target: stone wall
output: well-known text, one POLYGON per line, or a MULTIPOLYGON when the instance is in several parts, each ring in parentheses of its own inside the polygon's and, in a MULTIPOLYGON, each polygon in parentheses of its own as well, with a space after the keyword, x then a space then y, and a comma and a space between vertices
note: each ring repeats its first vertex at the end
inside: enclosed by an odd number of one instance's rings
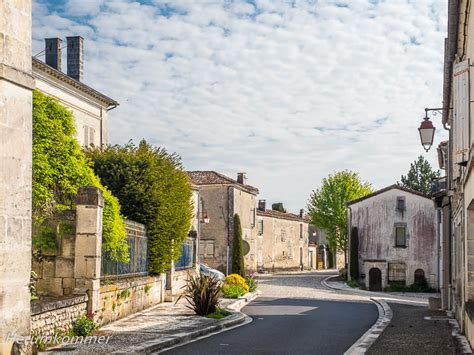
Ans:
POLYGON ((56 300, 36 301, 32 303, 31 316, 31 333, 34 335, 43 335, 41 336, 52 335, 57 331, 66 332, 72 328, 72 324, 77 318, 86 314, 87 306, 87 295, 78 295, 56 300))
POLYGON ((0 239, 0 353, 9 355, 12 343, 4 340, 9 333, 27 337, 30 330, 30 294, 28 286, 30 278, 31 264, 31 215, 32 193, 32 92, 34 82, 31 73, 31 0, 1 0, 0 5, 0 74, 0 239))
POLYGON ((165 275, 151 276, 136 277, 128 279, 109 281, 102 281, 99 296, 99 303, 100 307, 97 311, 96 320, 100 325, 122 318, 164 301, 165 289, 165 275))

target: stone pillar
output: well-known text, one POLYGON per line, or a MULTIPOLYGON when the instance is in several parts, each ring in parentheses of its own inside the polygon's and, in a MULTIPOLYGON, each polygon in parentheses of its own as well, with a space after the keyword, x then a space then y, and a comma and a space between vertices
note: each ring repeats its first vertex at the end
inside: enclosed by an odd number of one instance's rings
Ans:
POLYGON ((99 188, 91 186, 85 186, 80 188, 76 200, 76 229, 74 274, 75 282, 75 293, 82 293, 87 292, 88 296, 88 313, 94 314, 100 308, 99 295, 100 285, 101 263, 102 229, 102 221, 104 201, 102 192, 99 188))
MULTIPOLYGON (((31 0, 1 0, 0 5, 0 171, 0 354, 10 354, 14 341, 13 336, 27 336, 30 332, 30 297, 29 286, 31 267, 31 214, 32 192, 32 91, 35 83, 32 76, 31 41, 31 0)), ((18 344, 14 347, 18 350, 18 344)))

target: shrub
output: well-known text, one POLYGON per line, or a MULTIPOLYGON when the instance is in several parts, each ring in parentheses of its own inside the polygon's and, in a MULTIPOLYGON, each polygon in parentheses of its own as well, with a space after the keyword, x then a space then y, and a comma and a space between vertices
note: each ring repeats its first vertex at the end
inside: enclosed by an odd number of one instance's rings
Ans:
POLYGON ((179 297, 177 301, 183 297, 187 300, 189 304, 187 307, 193 310, 197 315, 206 316, 217 311, 221 292, 220 281, 216 278, 199 273, 199 274, 189 277, 184 289, 183 294, 179 297))
POLYGON ((344 268, 340 268, 339 271, 339 276, 345 280, 347 279, 347 270, 344 266, 344 268))
POLYGON ((351 237, 350 248, 350 268, 351 278, 354 279, 358 279, 359 277, 359 268, 358 247, 359 240, 358 235, 358 228, 356 227, 352 227, 351 232, 350 239, 351 237))
POLYGON ((233 313, 225 309, 221 308, 217 308, 217 310, 216 311, 212 313, 207 315, 208 318, 219 319, 221 319, 233 313))
POLYGON ((352 288, 359 288, 360 286, 359 282, 357 280, 353 279, 351 279, 351 280, 347 282, 347 285, 351 287, 352 288))
POLYGON ((225 284, 222 287, 222 292, 225 298, 237 298, 241 296, 246 293, 243 287, 239 285, 235 285, 225 284))
POLYGON ((224 284, 229 285, 236 285, 242 287, 246 294, 249 290, 249 287, 243 277, 237 274, 229 274, 225 279, 224 284))
POLYGON ((88 336, 92 334, 96 327, 95 323, 92 319, 85 315, 83 315, 75 320, 73 323, 72 331, 73 335, 78 336, 88 336))
POLYGON ((234 230, 232 246, 232 273, 237 274, 243 277, 245 274, 244 258, 243 251, 243 247, 242 232, 239 214, 235 214, 234 217, 234 227, 233 225, 234 230))
POLYGON ((256 280, 252 275, 248 275, 247 277, 246 275, 245 281, 249 289, 249 292, 254 292, 257 288, 257 284, 256 280))
MULTIPOLYGON (((75 200, 79 187, 88 185, 97 187, 103 190, 104 196, 103 223, 103 249, 108 252, 114 260, 125 262, 129 260, 125 228, 123 223, 118 200, 105 188, 101 184, 99 178, 95 176, 88 160, 75 137, 75 127, 72 113, 52 98, 37 91, 33 91, 33 143, 32 147, 33 165, 33 180, 32 203, 34 220, 39 224, 46 217, 54 215, 58 212, 73 208, 75 200)), ((52 247, 52 243, 42 244, 48 240, 40 237, 40 240, 36 240, 36 246, 42 247, 52 247)))
POLYGON ((146 226, 149 240, 149 272, 156 274, 166 271, 172 260, 177 261, 181 252, 181 244, 186 238, 191 227, 192 211, 192 192, 188 176, 183 168, 180 157, 175 154, 170 154, 164 149, 152 146, 145 141, 141 141, 138 146, 131 143, 123 146, 117 145, 104 147, 100 149, 88 149, 87 154, 92 161, 95 173, 99 176, 101 180, 120 201, 125 216, 146 226))

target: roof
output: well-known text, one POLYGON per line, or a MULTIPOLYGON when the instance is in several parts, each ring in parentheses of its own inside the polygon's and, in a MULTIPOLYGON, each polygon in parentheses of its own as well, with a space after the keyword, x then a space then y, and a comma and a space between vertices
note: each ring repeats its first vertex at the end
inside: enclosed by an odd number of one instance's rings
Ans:
POLYGON ((49 75, 65 83, 86 94, 105 104, 107 106, 117 106, 120 104, 118 102, 105 95, 85 84, 52 67, 41 61, 33 57, 32 59, 33 73, 40 71, 49 75))
POLYGON ((363 197, 350 201, 346 204, 349 206, 354 204, 381 194, 391 190, 396 189, 419 196, 424 198, 431 199, 431 197, 430 196, 415 190, 404 187, 397 184, 394 184, 389 186, 382 189, 376 191, 363 197))
POLYGON ((253 186, 242 184, 233 179, 222 174, 218 173, 214 171, 189 171, 188 174, 190 178, 192 183, 196 185, 232 185, 236 186, 241 189, 249 192, 253 194, 258 194, 259 190, 253 186))
POLYGON ((309 223, 309 219, 305 216, 306 217, 300 217, 299 215, 291 213, 286 213, 274 210, 270 210, 266 209, 265 211, 258 209, 257 210, 257 215, 260 216, 264 216, 268 217, 284 219, 297 221, 307 223, 309 223))

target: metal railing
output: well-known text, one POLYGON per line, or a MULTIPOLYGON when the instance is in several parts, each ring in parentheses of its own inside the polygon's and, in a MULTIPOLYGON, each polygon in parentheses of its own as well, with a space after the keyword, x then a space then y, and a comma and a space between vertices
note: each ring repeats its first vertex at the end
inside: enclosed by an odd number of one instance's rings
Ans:
POLYGON ((124 220, 127 234, 128 247, 130 259, 128 263, 124 263, 115 261, 105 252, 102 253, 101 277, 104 278, 144 275, 148 275, 148 241, 144 225, 128 220, 124 220))

